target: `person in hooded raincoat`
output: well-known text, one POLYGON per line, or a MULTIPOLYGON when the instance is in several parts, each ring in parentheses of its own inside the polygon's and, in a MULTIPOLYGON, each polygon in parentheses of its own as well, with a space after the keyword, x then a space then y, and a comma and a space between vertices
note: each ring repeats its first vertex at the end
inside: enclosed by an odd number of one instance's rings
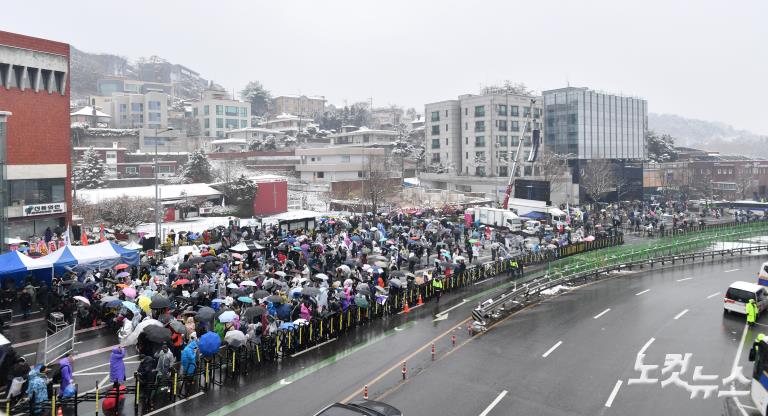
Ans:
POLYGON ((197 341, 194 340, 189 342, 183 350, 181 355, 181 359, 182 371, 184 375, 192 375, 196 370, 196 359, 197 341))
POLYGON ((757 317, 757 306, 754 299, 750 299, 746 306, 746 315, 747 323, 751 328, 755 324, 757 317))
POLYGON ((59 361, 61 377, 60 390, 62 394, 73 381, 73 367, 72 367, 74 359, 73 354, 70 352, 63 358, 59 361))
POLYGON ((33 399, 35 405, 34 410, 35 414, 40 414, 42 410, 38 404, 48 400, 47 381, 47 377, 45 376, 46 366, 37 366, 28 373, 28 382, 26 394, 32 401, 33 399))
POLYGON ((121 383, 125 381, 126 377, 125 375, 126 371, 124 362, 125 352, 125 348, 117 346, 113 349, 110 356, 110 381, 113 383, 121 383))

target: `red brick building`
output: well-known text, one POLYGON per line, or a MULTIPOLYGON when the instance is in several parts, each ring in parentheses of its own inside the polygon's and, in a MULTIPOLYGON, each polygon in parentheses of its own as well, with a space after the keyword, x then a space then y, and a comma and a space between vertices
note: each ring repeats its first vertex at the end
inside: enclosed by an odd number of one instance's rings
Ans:
POLYGON ((71 217, 71 195, 70 186, 71 164, 70 144, 69 75, 70 45, 63 43, 0 31, 0 114, 0 157, 0 164, 5 164, 5 173, 0 182, 4 188, 2 206, 7 207, 5 218, 0 218, 3 242, 7 237, 19 237, 23 239, 44 235, 46 228, 65 227, 71 217))

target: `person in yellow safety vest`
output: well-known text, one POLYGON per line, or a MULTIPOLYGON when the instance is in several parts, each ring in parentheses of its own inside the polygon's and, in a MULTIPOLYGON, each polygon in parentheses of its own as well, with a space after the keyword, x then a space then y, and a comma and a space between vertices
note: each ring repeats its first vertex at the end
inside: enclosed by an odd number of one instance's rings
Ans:
POLYGON ((437 277, 436 277, 432 279, 432 284, 435 294, 437 303, 438 302, 439 302, 442 289, 443 289, 443 283, 441 279, 437 277))
POLYGON ((749 361, 755 362, 754 369, 753 377, 758 378, 760 375, 758 370, 762 367, 759 362, 760 358, 759 350, 760 348, 760 343, 765 339, 765 334, 759 333, 755 339, 749 353, 749 361))
POLYGON ((750 327, 754 326, 755 323, 757 318, 757 306, 754 299, 750 299, 746 306, 747 323, 750 327))

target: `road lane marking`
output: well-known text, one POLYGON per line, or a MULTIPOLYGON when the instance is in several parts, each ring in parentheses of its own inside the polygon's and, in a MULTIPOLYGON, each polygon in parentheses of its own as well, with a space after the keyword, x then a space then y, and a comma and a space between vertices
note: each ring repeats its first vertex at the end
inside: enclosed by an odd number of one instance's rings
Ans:
POLYGON ((724 273, 728 273, 738 271, 741 269, 737 268, 735 269, 733 269, 724 271, 724 273))
POLYGON ((548 350, 542 355, 542 358, 546 358, 556 349, 563 343, 562 341, 558 341, 557 343, 548 350))
MULTIPOLYGON (((412 310, 420 307, 426 304, 427 303, 422 303, 421 305, 409 306, 409 310, 412 310)), ((405 313, 405 311, 401 311, 397 313, 399 314, 398 315, 405 313)))
POLYGON ((594 317, 593 319, 597 319, 599 318, 611 310, 612 309, 608 308, 603 311, 595 316, 594 317))
POLYGON ((462 299, 462 302, 452 307, 440 312, 435 315, 435 317, 438 317, 442 315, 446 315, 451 311, 463 305, 469 301, 466 299, 462 299))
MULTIPOLYGON (((734 374, 737 369, 746 339, 747 333, 749 329, 749 325, 745 323, 742 334, 741 340, 738 346, 736 354, 732 365, 731 374, 734 374)), ((746 416, 748 415, 741 402, 738 396, 733 396, 733 397, 738 409, 741 411, 742 416, 746 416)), ((731 383, 731 391, 735 390, 735 381, 731 383)))
POLYGON ((639 296, 649 292, 652 289, 647 289, 645 290, 644 290, 635 294, 635 296, 639 296))
POLYGON ((324 345, 328 344, 336 340, 338 338, 333 338, 331 339, 326 341, 322 343, 316 345, 303 351, 296 353, 290 356, 293 358, 305 353, 313 350, 323 346, 324 345))
POLYGON ((506 389, 499 394, 479 416, 487 416, 491 411, 506 395, 508 393, 506 389))
POLYGON ((673 318, 675 320, 677 320, 684 315, 690 310, 686 309, 685 309, 673 318))
POLYGON ((621 387, 623 382, 622 380, 618 380, 615 385, 608 399, 605 404, 605 407, 611 408, 613 402, 617 395, 619 390, 621 387))
MULTIPOLYGON (((25 315, 23 314, 16 314, 11 316, 14 318, 21 317, 22 317, 25 315)), ((40 313, 43 311, 38 310, 37 311, 33 311, 28 314, 30 315, 40 313)), ((23 322, 27 322, 29 321, 25 321, 23 322)))
POLYGON ((21 325, 24 325, 36 322, 42 321, 46 318, 43 317, 39 317, 41 318, 37 318, 29 320, 18 322, 12 323, 7 326, 13 327, 21 325))
POLYGON ((206 392, 201 391, 193 395, 175 402, 153 411, 148 413, 145 413, 144 416, 149 416, 162 412, 166 410, 174 407, 189 400, 196 398, 204 394, 206 392))
POLYGON ((693 277, 688 277, 686 278, 678 279, 675 281, 680 282, 681 282, 693 279, 693 277))
POLYGON ((483 283, 491 280, 494 278, 490 277, 492 278, 488 278, 474 283, 474 285, 482 284, 483 283))
MULTIPOLYGON (((28 345, 36 344, 44 340, 46 338, 39 338, 14 344, 12 344, 12 347, 17 348, 28 345)), ((75 331, 75 335, 96 330, 103 328, 107 325, 102 324, 95 327, 90 327, 75 331)))
POLYGON ((721 292, 716 292, 712 294, 708 296, 707 295, 707 299, 710 299, 721 294, 721 292))
POLYGON ((641 349, 638 354, 639 355, 641 355, 645 353, 646 349, 650 347, 650 346, 655 340, 655 338, 651 337, 641 349))

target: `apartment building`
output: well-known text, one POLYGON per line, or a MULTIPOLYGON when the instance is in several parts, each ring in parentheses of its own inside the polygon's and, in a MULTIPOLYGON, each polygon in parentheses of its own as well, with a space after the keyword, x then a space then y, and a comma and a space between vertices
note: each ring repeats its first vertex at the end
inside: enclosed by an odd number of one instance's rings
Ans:
POLYGON ((227 131, 250 127, 250 104, 245 102, 234 100, 224 91, 214 90, 209 89, 204 92, 202 100, 196 103, 193 108, 193 117, 198 120, 200 130, 203 136, 210 137, 224 138, 227 131))
POLYGON ((296 149, 295 154, 300 158, 300 162, 296 167, 302 181, 310 183, 361 180, 367 177, 369 170, 377 171, 386 170, 385 155, 385 149, 381 147, 349 146, 334 146, 326 148, 318 148, 296 149), (372 162, 374 166, 370 166, 372 162))
POLYGON ((145 94, 122 94, 116 93, 111 96, 110 105, 111 103, 112 126, 116 128, 127 129, 131 128, 154 129, 163 129, 168 127, 168 94, 161 92, 149 92, 145 94))
POLYGON ((324 112, 326 100, 323 96, 288 95, 281 95, 272 98, 272 112, 275 114, 295 114, 307 117, 314 117, 324 112))
POLYGON ((399 139, 399 134, 397 131, 387 130, 376 130, 362 127, 357 130, 328 135, 331 145, 370 145, 375 144, 390 145, 399 139))

